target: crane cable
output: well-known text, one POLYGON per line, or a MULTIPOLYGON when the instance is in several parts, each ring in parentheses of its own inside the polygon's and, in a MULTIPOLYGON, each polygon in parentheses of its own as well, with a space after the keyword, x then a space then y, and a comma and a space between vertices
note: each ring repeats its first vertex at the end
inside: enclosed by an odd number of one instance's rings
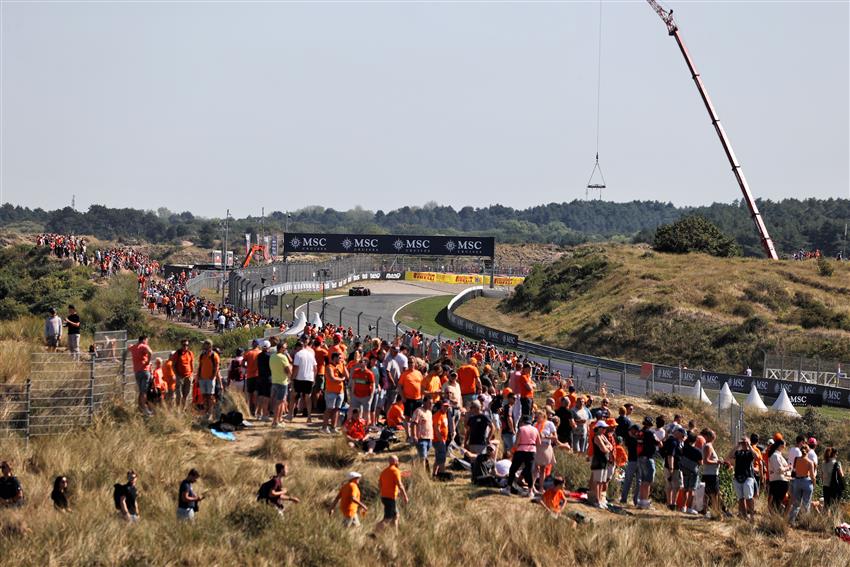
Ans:
POLYGON ((596 149, 595 164, 587 184, 586 193, 586 198, 589 198, 589 191, 592 189, 599 189, 599 197, 602 197, 602 189, 606 188, 606 184, 599 160, 600 132, 601 98, 601 66, 602 44, 602 0, 599 0, 598 50, 597 65, 597 109, 596 132, 596 149), (593 178, 598 169, 601 180, 601 184, 592 184, 593 178))

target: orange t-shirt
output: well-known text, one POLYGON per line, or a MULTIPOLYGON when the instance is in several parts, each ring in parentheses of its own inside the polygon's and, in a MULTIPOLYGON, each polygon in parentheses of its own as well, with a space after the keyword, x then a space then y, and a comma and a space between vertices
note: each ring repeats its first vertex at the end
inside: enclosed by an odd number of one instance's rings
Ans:
POLYGON ((382 498, 394 499, 398 498, 399 488, 402 482, 401 472, 397 465, 390 465, 385 469, 383 470, 379 478, 380 494, 382 498))
POLYGON ((131 351, 133 367, 134 372, 150 371, 151 348, 145 344, 138 343, 138 344, 131 346, 129 350, 131 351))
POLYGON ((442 382, 440 376, 433 374, 426 377, 424 384, 424 390, 432 399, 435 402, 439 401, 440 397, 440 393, 442 386, 442 382))
POLYGON ((457 371, 458 379, 462 395, 470 395, 476 393, 476 381, 479 377, 479 372, 477 368, 470 364, 461 366, 457 371))
POLYGON ((402 426, 404 418, 404 407, 402 403, 396 403, 392 404, 387 414, 387 426, 394 428, 402 426))
POLYGON ((316 370, 319 375, 324 375, 325 371, 325 365, 329 358, 329 353, 326 347, 322 346, 318 347, 313 347, 315 357, 316 361, 316 370))
POLYGON ((418 400, 422 398, 422 388, 423 376, 418 370, 408 369, 402 373, 399 379, 399 384, 402 388, 403 395, 406 400, 418 400))
POLYGON ((244 353, 243 360, 246 367, 246 378, 254 378, 258 377, 258 373, 257 358, 260 352, 261 352, 259 348, 253 348, 244 353))
POLYGON ((628 457, 626 449, 622 445, 616 444, 613 453, 615 466, 620 467, 626 466, 628 461, 628 457))
POLYGON ((554 407, 557 408, 561 407, 561 400, 568 394, 563 388, 559 388, 551 395, 555 403, 554 407))
POLYGON ((567 395, 567 397, 569 401, 569 408, 572 409, 575 407, 577 396, 575 393, 571 393, 567 395))
POLYGON ((552 487, 545 491, 542 498, 545 505, 548 509, 554 512, 560 512, 567 500, 566 493, 562 488, 556 488, 552 487))
POLYGON ((530 375, 526 374, 522 374, 520 378, 520 396, 524 398, 533 398, 534 391, 534 387, 530 375))
POLYGON ((340 499, 339 507, 342 514, 345 518, 353 518, 357 513, 358 506, 354 501, 355 499, 360 500, 360 492, 359 488, 355 482, 351 481, 344 484, 341 488, 339 493, 340 499))
POLYGON ((341 362, 335 365, 329 363, 326 368, 326 375, 327 375, 325 387, 325 391, 329 393, 342 394, 344 389, 344 381, 333 380, 328 376, 332 376, 338 379, 345 377, 344 366, 341 362))
POLYGON ((173 363, 172 367, 176 376, 183 377, 191 377, 194 371, 194 354, 191 350, 187 350, 184 352, 181 350, 176 350, 171 359, 173 363))
POLYGON ((446 442, 448 435, 448 420, 447 415, 444 411, 434 412, 432 417, 433 429, 433 442, 446 442))
POLYGON ((220 356, 215 352, 211 350, 209 354, 201 354, 199 358, 199 375, 200 379, 211 380, 215 378, 220 367, 220 356))
POLYGON ((374 387, 374 375, 372 371, 366 368, 358 367, 353 370, 351 374, 351 378, 353 386, 353 396, 358 397, 366 397, 371 395, 374 387))
POLYGON ((174 378, 173 363, 170 359, 163 364, 162 371, 162 376, 168 387, 168 391, 174 391, 175 389, 176 382, 174 378))
POLYGON ((340 357, 343 361, 346 357, 347 346, 343 343, 338 343, 333 345, 332 345, 330 349, 330 353, 336 352, 340 352, 340 357))

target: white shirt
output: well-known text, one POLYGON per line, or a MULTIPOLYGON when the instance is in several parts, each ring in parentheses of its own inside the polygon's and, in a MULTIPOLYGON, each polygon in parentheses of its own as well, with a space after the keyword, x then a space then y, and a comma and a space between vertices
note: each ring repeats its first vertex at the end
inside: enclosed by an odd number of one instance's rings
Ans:
POLYGON ((810 449, 807 455, 808 458, 814 463, 815 467, 816 468, 817 468, 819 463, 817 454, 816 453, 813 449, 810 449))
POLYGON ((408 365, 408 360, 407 356, 399 352, 394 358, 398 365, 401 369, 403 371, 407 369, 409 364, 408 365))
POLYGON ((510 459, 504 459, 496 461, 495 466, 495 473, 497 477, 503 478, 507 476, 509 472, 512 463, 510 459))
POLYGON ((294 355, 293 366, 298 366, 298 372, 293 380, 313 382, 315 377, 316 367, 316 362, 315 355, 312 349, 303 348, 294 355))
POLYGON ((551 440, 546 438, 548 437, 557 435, 557 429, 553 422, 547 420, 542 429, 541 434, 541 447, 546 448, 551 445, 551 440))
POLYGON ((788 450, 788 461, 793 467, 794 461, 798 458, 802 457, 802 451, 797 447, 795 446, 788 450))

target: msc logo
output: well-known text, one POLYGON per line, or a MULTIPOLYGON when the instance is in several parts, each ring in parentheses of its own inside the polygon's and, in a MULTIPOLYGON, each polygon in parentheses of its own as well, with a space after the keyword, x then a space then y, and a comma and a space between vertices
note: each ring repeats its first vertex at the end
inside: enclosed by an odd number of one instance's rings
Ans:
POLYGON ((764 380, 754 380, 753 383, 758 391, 762 392, 766 392, 769 391, 770 385, 768 381, 764 380))
POLYGON ((818 388, 814 386, 801 386, 800 389, 799 393, 802 394, 816 394, 818 390, 818 388))
POLYGON ((482 250, 482 242, 479 240, 457 240, 457 247, 459 251, 478 251, 482 250))
POLYGON ((296 249, 300 247, 301 245, 301 241, 298 237, 294 237, 290 240, 290 244, 292 248, 296 249))
POLYGON ((355 238, 353 244, 354 248, 378 248, 378 239, 372 238, 355 238))
POLYGON ((456 246, 454 241, 450 240, 446 242, 445 247, 447 251, 452 252, 453 252, 456 246))
POLYGON ((409 249, 430 249, 431 244, 429 239, 403 239, 400 238, 394 241, 393 246, 396 250, 409 249))
POLYGON ((837 390, 830 389, 826 389, 823 393, 823 397, 824 401, 831 401, 836 402, 841 400, 842 392, 837 390))
POLYGON ((304 237, 302 240, 297 237, 291 239, 290 243, 293 248, 306 247, 326 247, 327 243, 327 239, 323 237, 304 237))
POLYGON ((351 248, 353 244, 351 240, 347 238, 341 242, 342 247, 347 250, 351 248))
POLYGON ((736 390, 743 390, 745 387, 745 380, 737 378, 733 378, 728 381, 728 383, 731 389, 736 390))

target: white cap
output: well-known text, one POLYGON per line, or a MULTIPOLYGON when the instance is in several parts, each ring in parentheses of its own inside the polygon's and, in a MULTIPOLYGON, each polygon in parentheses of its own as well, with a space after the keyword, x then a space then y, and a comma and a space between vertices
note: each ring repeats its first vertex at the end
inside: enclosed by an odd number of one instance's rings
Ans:
POLYGON ((261 345, 263 349, 264 348, 270 348, 271 344, 268 340, 264 340, 261 345))
POLYGON ((602 420, 598 420, 594 426, 594 428, 608 428, 608 424, 604 421, 602 420))
POLYGON ((362 477, 362 474, 358 472, 352 471, 346 475, 347 480, 358 479, 362 477))

